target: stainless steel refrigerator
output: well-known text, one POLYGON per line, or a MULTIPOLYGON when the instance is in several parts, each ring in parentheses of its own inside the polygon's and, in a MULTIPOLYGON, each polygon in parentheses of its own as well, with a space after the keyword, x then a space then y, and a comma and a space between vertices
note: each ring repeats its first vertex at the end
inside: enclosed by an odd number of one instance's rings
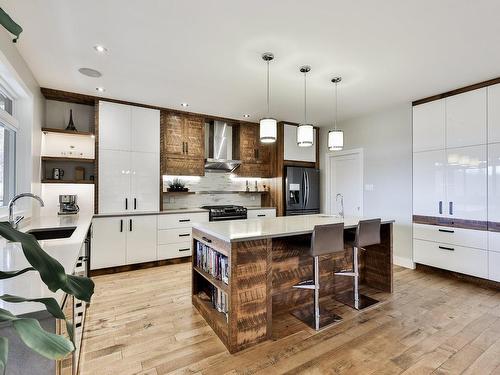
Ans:
POLYGON ((285 216, 297 215, 318 214, 320 209, 319 200, 320 191, 319 180, 319 170, 314 168, 290 167, 286 167, 285 172, 285 216))

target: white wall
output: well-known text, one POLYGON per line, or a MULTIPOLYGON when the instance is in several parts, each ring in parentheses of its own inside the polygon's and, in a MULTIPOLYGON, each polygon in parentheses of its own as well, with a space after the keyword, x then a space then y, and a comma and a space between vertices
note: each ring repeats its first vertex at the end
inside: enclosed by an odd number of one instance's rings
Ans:
MULTIPOLYGON (((44 114, 44 99, 41 94, 39 85, 25 61, 18 50, 16 44, 12 43, 12 36, 0 26, 0 73, 4 79, 8 79, 10 84, 20 95, 15 105, 15 116, 18 120, 20 125, 17 140, 16 181, 16 192, 25 192, 30 191, 37 194, 41 194, 40 171, 40 164, 41 130, 44 114)), ((29 216, 33 201, 27 200, 19 200, 18 209, 26 210, 29 216)), ((33 205, 35 212, 38 212, 38 205, 33 205)), ((0 217, 5 213, 0 209, 0 217)), ((18 42, 22 44, 22 35, 18 42)))
MULTIPOLYGON (((401 265, 412 266, 412 142, 411 103, 403 103, 374 113, 342 122, 339 127, 344 130, 345 149, 364 148, 364 185, 373 185, 373 191, 364 191, 364 215, 396 219, 394 227, 394 262, 401 265)), ((326 205, 326 184, 325 161, 327 150, 326 141, 320 144, 321 165, 323 178, 321 192, 322 212, 327 212, 326 205)), ((326 140, 328 128, 321 128, 321 139, 326 140)))

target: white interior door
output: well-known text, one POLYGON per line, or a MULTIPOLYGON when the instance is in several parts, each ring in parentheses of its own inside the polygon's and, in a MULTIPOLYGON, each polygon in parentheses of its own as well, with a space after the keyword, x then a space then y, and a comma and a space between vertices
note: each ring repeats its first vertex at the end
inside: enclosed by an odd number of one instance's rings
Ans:
POLYGON ((355 150, 351 152, 344 152, 337 154, 330 155, 329 187, 330 186, 329 192, 330 196, 326 198, 330 203, 330 214, 338 214, 340 210, 340 206, 338 206, 336 198, 337 194, 342 194, 344 201, 344 212, 345 216, 363 216, 363 155, 361 150, 355 150))

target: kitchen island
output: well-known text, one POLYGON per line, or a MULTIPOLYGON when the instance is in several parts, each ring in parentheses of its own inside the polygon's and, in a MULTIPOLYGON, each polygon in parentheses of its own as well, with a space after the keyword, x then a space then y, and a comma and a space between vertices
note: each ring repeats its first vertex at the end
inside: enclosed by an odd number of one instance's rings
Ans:
MULTIPOLYGON (((271 338, 273 315, 312 304, 312 291, 301 289, 294 289, 293 285, 312 278, 312 259, 309 254, 311 233, 316 225, 344 222, 346 231, 355 229, 361 218, 355 217, 340 218, 336 216, 320 215, 308 215, 194 224, 193 229, 193 243, 192 302, 232 354, 271 338)), ((381 244, 368 247, 360 256, 361 284, 390 294, 393 289, 392 254, 392 230, 393 220, 382 220, 381 233, 381 244)), ((346 248, 345 254, 323 256, 320 260, 320 296, 330 298, 348 292, 352 287, 352 278, 334 276, 334 272, 352 268, 352 249, 346 248)))

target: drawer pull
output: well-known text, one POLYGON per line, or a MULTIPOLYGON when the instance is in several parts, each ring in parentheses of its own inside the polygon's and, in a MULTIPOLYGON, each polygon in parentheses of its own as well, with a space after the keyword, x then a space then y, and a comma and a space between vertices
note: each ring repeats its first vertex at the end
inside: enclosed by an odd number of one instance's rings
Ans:
POLYGON ((190 222, 190 219, 179 219, 179 222, 190 222))
POLYGON ((440 232, 449 233, 455 233, 455 231, 453 230, 439 229, 440 232))
POLYGON ((80 322, 75 325, 77 329, 78 328, 81 327, 82 323, 81 325, 81 322, 80 322))
POLYGON ((188 233, 186 234, 180 234, 177 236, 182 237, 187 237, 191 235, 188 233))
POLYGON ((203 240, 208 243, 212 243, 212 240, 207 238, 208 237, 204 237, 203 235, 202 240, 203 240))
POLYGON ((439 248, 445 250, 452 251, 456 250, 454 248, 442 246, 439 246, 439 248))
POLYGON ((263 214, 258 214, 257 217, 264 217, 267 215, 263 214))
POLYGON ((83 312, 78 312, 77 316, 80 317, 83 315, 83 312))
POLYGON ((182 248, 184 249, 180 249, 177 251, 182 252, 189 251, 192 249, 188 248, 182 248))
POLYGON ((76 304, 77 309, 78 308, 82 306, 82 303, 80 302, 76 304))

